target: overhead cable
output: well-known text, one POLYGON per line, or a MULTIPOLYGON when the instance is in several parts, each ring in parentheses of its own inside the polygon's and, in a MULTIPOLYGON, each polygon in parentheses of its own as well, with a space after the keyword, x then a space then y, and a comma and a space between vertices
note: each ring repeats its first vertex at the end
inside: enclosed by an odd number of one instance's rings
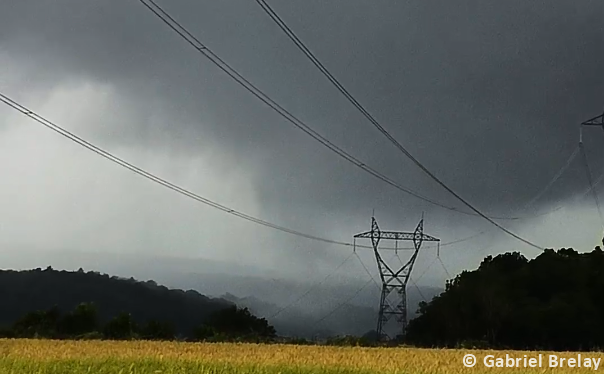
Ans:
POLYGON ((267 319, 272 319, 284 311, 296 304, 303 299, 308 295, 314 290, 325 282, 333 275, 338 272, 339 269, 353 256, 354 252, 350 252, 348 256, 336 267, 334 271, 329 273, 326 277, 319 282, 314 285, 305 292, 294 301, 281 308, 276 312, 267 319))
POLYGON ((441 266, 442 267, 449 278, 449 279, 453 279, 453 278, 447 269, 444 263, 440 257, 437 257, 438 261, 440 262, 441 266))
MULTIPOLYGON (((397 189, 408 194, 433 205, 452 211, 463 214, 473 216, 477 215, 473 213, 461 210, 455 207, 449 206, 424 196, 419 193, 401 185, 356 158, 331 142, 281 106, 254 85, 229 65, 200 41, 153 0, 138 0, 156 16, 194 48, 230 77, 252 94, 292 124, 342 158, 375 177, 397 189)), ((519 218, 515 217, 491 217, 492 219, 507 220, 515 220, 519 218)))
POLYGON ((583 158, 584 164, 586 170, 588 182, 593 195, 598 212, 602 224, 604 227, 604 220, 601 209, 597 192, 594 188, 594 185, 591 171, 589 165, 587 155, 582 142, 579 144, 583 158))
POLYGON ((326 319, 333 315, 333 314, 352 300, 370 284, 375 281, 372 277, 353 294, 348 298, 341 303, 339 304, 327 314, 322 317, 315 322, 314 325, 315 326, 322 322, 326 319))
POLYGON ((308 234, 271 223, 235 210, 198 195, 190 191, 180 187, 157 176, 133 165, 122 159, 100 148, 64 129, 32 111, 1 93, 0 94, 0 101, 27 116, 46 127, 109 160, 129 170, 154 182, 190 198, 214 208, 254 223, 294 235, 332 244, 353 247, 352 243, 328 239, 308 234))
POLYGON ((264 0, 257 0, 257 2, 279 26, 296 45, 342 94, 398 149, 427 175, 452 195, 478 215, 507 234, 539 250, 545 249, 537 245, 528 240, 523 238, 497 223, 490 217, 483 213, 459 195, 431 172, 402 145, 340 84, 340 83, 323 65, 300 40, 264 0))
MULTIPOLYGON (((375 279, 371 273, 368 268, 364 263, 358 253, 354 252, 354 253, 361 264, 363 268, 368 275, 373 281, 373 282, 378 290, 381 291, 381 287, 380 287, 375 279)), ((394 256, 393 257, 394 259, 394 256)))
POLYGON ((558 171, 546 186, 532 199, 526 204, 524 209, 528 209, 546 193, 551 187, 563 174, 570 166, 580 150, 580 146, 577 146, 569 158, 559 171, 558 171))
MULTIPOLYGON (((249 215, 238 211, 218 203, 189 191, 138 167, 98 147, 52 122, 15 101, 4 94, 0 92, 0 101, 15 110, 72 141, 108 160, 160 185, 206 205, 251 222, 280 231, 301 237, 331 244, 349 247, 353 248, 353 243, 334 240, 308 234, 272 223, 249 215)), ((356 245, 356 247, 367 248, 374 248, 366 245, 356 245)))

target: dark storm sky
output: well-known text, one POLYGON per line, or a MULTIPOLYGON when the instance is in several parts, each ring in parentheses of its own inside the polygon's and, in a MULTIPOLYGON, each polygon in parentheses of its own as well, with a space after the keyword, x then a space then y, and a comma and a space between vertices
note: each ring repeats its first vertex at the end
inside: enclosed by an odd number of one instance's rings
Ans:
MULTIPOLYGON (((602 226, 591 199, 572 199, 588 185, 578 157, 563 178, 528 211, 521 210, 554 176, 578 144, 578 123, 603 112, 604 101, 604 2, 587 0, 523 1, 283 1, 269 3, 341 83, 421 162, 467 200, 489 215, 535 215, 565 202, 566 209, 535 219, 500 221, 502 225, 541 246, 589 250, 598 243, 602 226)), ((248 94, 164 25, 138 1, 21 0, 0 6, 0 91, 87 140, 200 195, 262 219, 316 235, 347 241, 357 232, 367 230, 373 208, 383 229, 412 231, 424 211, 427 233, 449 242, 487 230, 487 234, 443 250, 443 256, 453 271, 475 266, 484 254, 516 249, 533 257, 535 250, 499 232, 481 219, 444 210, 398 191, 340 159, 248 94)), ((203 206, 124 171, 4 107, 0 109, 0 170, 4 180, 0 188, 2 254, 26 267, 34 266, 30 253, 68 250, 216 258, 294 274, 314 274, 334 268, 348 249, 274 232, 203 206)), ((447 205, 468 210, 424 174, 378 132, 309 62, 254 1, 184 1, 159 3, 213 51, 279 103, 325 137, 397 182, 447 205)), ((586 132, 586 148, 596 175, 602 168, 602 133, 592 128, 586 132)), ((435 254, 427 253, 420 266, 435 254)))

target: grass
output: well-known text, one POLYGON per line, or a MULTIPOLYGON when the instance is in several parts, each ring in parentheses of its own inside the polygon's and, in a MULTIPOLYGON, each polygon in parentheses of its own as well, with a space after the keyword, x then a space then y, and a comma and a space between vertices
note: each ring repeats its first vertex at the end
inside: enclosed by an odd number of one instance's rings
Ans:
MULTIPOLYGON (((92 341, 8 340, 0 340, 0 374, 60 374, 83 373, 98 374, 102 373, 129 374, 151 373, 172 374, 213 373, 280 374, 385 373, 411 373, 415 374, 432 373, 450 374, 466 372, 481 373, 505 371, 544 373, 575 373, 594 372, 593 368, 548 368, 546 358, 543 368, 487 368, 482 365, 482 358, 489 353, 502 358, 507 353, 515 357, 521 357, 525 354, 535 356, 536 352, 519 352, 452 350, 397 348, 326 347, 318 346, 231 344, 216 344, 136 341, 128 342, 92 341), (478 364, 472 369, 463 366, 462 359, 466 353, 474 353, 478 359, 478 364)), ((581 357, 602 358, 599 372, 604 372, 604 353, 583 353, 581 357)), ((557 353, 561 357, 576 357, 576 353, 557 353)), ((547 357, 548 352, 541 352, 547 357)))

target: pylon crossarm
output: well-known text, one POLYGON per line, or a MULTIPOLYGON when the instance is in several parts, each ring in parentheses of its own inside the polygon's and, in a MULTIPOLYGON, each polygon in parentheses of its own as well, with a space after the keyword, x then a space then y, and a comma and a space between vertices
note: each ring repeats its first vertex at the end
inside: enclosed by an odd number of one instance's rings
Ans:
MULTIPOLYGON (((380 234, 379 239, 382 240, 412 241, 415 239, 415 233, 408 232, 388 231, 382 231, 378 233, 380 234)), ((354 238, 373 238, 371 233, 377 233, 374 231, 368 231, 355 235, 354 238)), ((421 240, 424 241, 437 242, 441 240, 426 234, 421 234, 421 240)))

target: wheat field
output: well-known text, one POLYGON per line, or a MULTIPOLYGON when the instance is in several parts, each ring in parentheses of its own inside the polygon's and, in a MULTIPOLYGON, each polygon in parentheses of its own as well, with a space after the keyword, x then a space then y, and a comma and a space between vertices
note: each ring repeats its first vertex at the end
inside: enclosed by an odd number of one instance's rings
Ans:
MULTIPOLYGON (((505 357, 506 353, 513 357, 534 356, 540 352, 523 352, 451 350, 403 348, 377 348, 236 344, 157 342, 139 341, 118 342, 112 341, 62 341, 40 340, 0 340, 0 373, 23 374, 119 373, 124 374, 151 373, 157 374, 226 373, 288 374, 293 373, 453 373, 471 372, 475 373, 501 371, 548 373, 573 373, 594 372, 594 368, 547 367, 547 362, 542 368, 489 368, 482 365, 484 355, 492 354, 496 357, 505 357), (475 354, 478 361, 474 368, 466 368, 461 361, 467 353, 475 354)), ((604 366, 604 353, 582 353, 582 357, 599 358, 604 366)), ((560 357, 570 358, 577 357, 577 353, 555 353, 560 357)), ((604 372, 604 368, 600 366, 597 371, 604 372)), ((551 353, 541 352, 545 356, 551 353)))

